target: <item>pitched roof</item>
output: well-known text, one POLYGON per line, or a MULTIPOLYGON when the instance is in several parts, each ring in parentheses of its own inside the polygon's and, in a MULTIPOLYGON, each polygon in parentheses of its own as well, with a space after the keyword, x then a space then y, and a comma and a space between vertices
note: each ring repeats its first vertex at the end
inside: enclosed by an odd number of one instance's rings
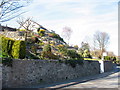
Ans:
POLYGON ((12 28, 7 26, 0 26, 0 31, 6 31, 4 30, 11 31, 17 31, 16 28, 12 28))

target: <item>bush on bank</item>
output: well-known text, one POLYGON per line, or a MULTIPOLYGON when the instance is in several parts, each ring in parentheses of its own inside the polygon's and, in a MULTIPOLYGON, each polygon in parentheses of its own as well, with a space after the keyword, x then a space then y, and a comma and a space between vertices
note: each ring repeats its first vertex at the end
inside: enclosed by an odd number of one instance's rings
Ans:
POLYGON ((0 56, 1 58, 5 58, 9 57, 17 59, 21 59, 25 58, 25 54, 26 50, 25 47, 26 49, 25 41, 17 40, 13 40, 9 38, 2 36, 0 36, 1 41, 0 46, 2 50, 0 51, 2 51, 1 54, 3 55, 0 56))

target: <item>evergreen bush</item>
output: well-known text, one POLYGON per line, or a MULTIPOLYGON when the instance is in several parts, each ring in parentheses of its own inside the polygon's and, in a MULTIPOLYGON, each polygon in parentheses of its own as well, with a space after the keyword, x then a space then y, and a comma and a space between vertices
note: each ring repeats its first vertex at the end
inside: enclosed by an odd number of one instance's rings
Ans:
POLYGON ((25 58, 25 54, 26 50, 25 47, 26 49, 25 44, 25 42, 23 41, 17 40, 19 41, 15 41, 12 47, 12 57, 16 59, 20 59, 18 58, 22 59, 25 58))
POLYGON ((67 55, 67 47, 61 44, 59 45, 57 45, 58 52, 62 53, 63 55, 67 55))
POLYGON ((43 51, 41 55, 43 59, 58 59, 58 56, 53 54, 51 51, 43 51))
POLYGON ((0 47, 2 47, 1 50, 2 48, 1 52, 2 50, 2 55, 3 59, 5 57, 11 57, 11 54, 12 46, 14 42, 15 41, 11 39, 3 36, 1 36, 1 42, 0 47))
POLYGON ((2 57, 8 57, 9 56, 8 53, 8 48, 7 50, 8 44, 8 39, 4 37, 0 38, 2 39, 1 45, 2 49, 2 57))
POLYGON ((17 40, 13 40, 4 36, 0 36, 1 40, 0 47, 2 47, 1 50, 2 48, 1 52, 2 50, 1 55, 2 53, 1 57, 4 58, 10 57, 18 59, 17 58, 23 59, 25 56, 26 49, 25 48, 25 42, 23 41, 17 40))
POLYGON ((82 59, 82 57, 74 50, 67 50, 67 55, 72 59, 82 59))

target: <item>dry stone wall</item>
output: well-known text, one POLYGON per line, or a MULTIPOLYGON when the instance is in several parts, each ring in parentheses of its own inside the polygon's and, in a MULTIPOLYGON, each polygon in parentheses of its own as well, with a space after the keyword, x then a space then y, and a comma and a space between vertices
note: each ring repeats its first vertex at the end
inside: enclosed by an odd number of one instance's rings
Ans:
POLYGON ((107 72, 113 70, 115 66, 116 65, 111 62, 113 61, 104 61, 104 71, 107 72))
MULTIPOLYGON (((59 60, 13 60, 12 67, 8 67, 3 65, 2 68, 2 78, 3 78, 2 82, 3 88, 11 88, 24 86, 36 84, 51 83, 61 81, 73 79, 80 78, 87 76, 99 74, 100 72, 100 65, 98 61, 83 61, 83 63, 79 64, 77 64, 73 67, 72 65, 64 63, 65 62, 59 62, 59 60)), ((106 71, 108 69, 107 67, 106 71)))

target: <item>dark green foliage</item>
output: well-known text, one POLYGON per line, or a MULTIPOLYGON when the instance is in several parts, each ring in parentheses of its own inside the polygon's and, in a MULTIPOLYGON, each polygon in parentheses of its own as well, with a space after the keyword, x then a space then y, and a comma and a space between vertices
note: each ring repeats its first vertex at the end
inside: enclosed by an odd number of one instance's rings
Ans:
POLYGON ((85 51, 84 49, 83 56, 83 57, 88 58, 92 58, 91 54, 90 56, 90 52, 87 48, 85 51))
POLYGON ((102 56, 100 55, 97 57, 100 59, 102 59, 102 56))
POLYGON ((18 58, 23 59, 25 56, 25 51, 26 53, 25 49, 26 51, 25 46, 25 42, 23 41, 17 40, 13 40, 9 38, 2 36, 1 37, 1 41, 2 41, 0 45, 1 48, 2 46, 2 53, 1 57, 4 58, 10 57, 14 58, 18 58))
POLYGON ((88 43, 86 43, 82 42, 81 44, 81 48, 79 50, 79 54, 86 58, 92 58, 92 56, 90 54, 90 48, 88 43))
POLYGON ((35 45, 31 45, 31 47, 30 47, 32 52, 35 53, 37 52, 37 47, 35 45))
POLYGON ((58 51, 65 55, 67 55, 67 47, 66 47, 62 45, 58 45, 57 47, 58 51))
POLYGON ((19 47, 20 45, 19 57, 21 59, 25 58, 26 52, 26 46, 24 41, 20 41, 19 47))
POLYGON ((8 40, 5 38, 3 37, 1 38, 2 40, 1 44, 2 42, 2 57, 8 57, 8 52, 7 48, 8 44, 8 40))
POLYGON ((39 41, 39 43, 37 43, 41 46, 44 46, 44 42, 43 41, 39 41))
POLYGON ((80 55, 74 50, 68 50, 66 46, 62 45, 58 45, 57 47, 59 52, 67 58, 65 59, 68 59, 79 60, 84 59, 80 56, 82 55, 80 55))
POLYGON ((1 36, 1 42, 0 46, 2 47, 2 55, 3 59, 5 57, 11 57, 11 54, 12 46, 14 42, 14 40, 8 38, 3 36, 1 36))
POLYGON ((54 55, 51 51, 43 51, 41 55, 42 58, 45 59, 58 59, 58 56, 54 55))
POLYGON ((74 50, 67 50, 67 56, 68 56, 73 59, 82 59, 82 57, 74 50))
POLYGON ((112 56, 104 56, 104 60, 115 61, 116 59, 116 57, 112 56))
POLYGON ((25 42, 23 41, 15 41, 12 47, 12 57, 16 59, 20 59, 18 58, 22 59, 25 58, 25 54, 26 50, 25 47, 26 49, 25 44, 25 42))
POLYGON ((4 58, 3 57, 2 62, 3 65, 12 67, 12 65, 13 59, 9 58, 4 58))
POLYGON ((120 60, 116 60, 116 61, 113 62, 120 66, 120 60))
POLYGON ((12 47, 15 41, 11 40, 8 40, 8 48, 7 46, 8 52, 10 55, 11 57, 12 47))
POLYGON ((48 44, 44 46, 41 56, 43 59, 58 59, 58 57, 51 52, 51 48, 50 44, 48 44))
POLYGON ((31 59, 39 59, 39 57, 36 57, 38 56, 31 54, 33 53, 27 52, 26 56, 30 58, 31 59))
POLYGON ((47 52, 51 52, 51 48, 50 44, 48 44, 44 46, 43 51, 47 52))
POLYGON ((104 56, 104 60, 110 60, 110 57, 108 56, 104 56))

